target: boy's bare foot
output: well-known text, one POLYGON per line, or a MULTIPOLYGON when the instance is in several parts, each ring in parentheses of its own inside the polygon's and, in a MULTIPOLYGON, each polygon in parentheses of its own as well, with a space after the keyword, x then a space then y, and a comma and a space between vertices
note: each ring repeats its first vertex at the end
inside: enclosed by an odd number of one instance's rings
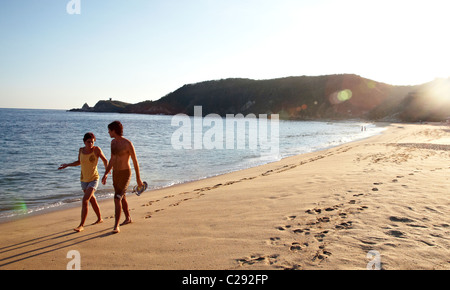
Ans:
POLYGON ((73 230, 76 232, 81 232, 85 229, 84 228, 83 226, 80 226, 76 228, 73 230))
POLYGON ((91 225, 95 225, 103 223, 103 219, 100 219, 98 220, 91 225))
POLYGON ((133 223, 132 222, 131 216, 128 220, 127 218, 122 224, 119 225, 121 226, 129 224, 133 223))
POLYGON ((113 234, 117 234, 121 232, 120 231, 119 227, 115 228, 112 232, 113 234))

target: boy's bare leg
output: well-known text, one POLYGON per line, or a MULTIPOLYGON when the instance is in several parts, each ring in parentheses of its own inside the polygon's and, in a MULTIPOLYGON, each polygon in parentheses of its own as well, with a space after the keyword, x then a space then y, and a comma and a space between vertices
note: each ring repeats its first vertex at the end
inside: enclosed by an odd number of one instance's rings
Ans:
POLYGON ((84 230, 84 226, 87 216, 88 212, 88 208, 89 202, 95 191, 94 188, 90 188, 92 187, 88 188, 83 192, 85 193, 82 202, 81 221, 79 226, 78 227, 74 229, 74 231, 79 232, 83 231, 84 230))
POLYGON ((102 220, 100 209, 96 198, 94 194, 93 194, 90 200, 91 205, 93 209, 97 216, 97 220, 93 225, 99 224, 103 222, 103 218, 102 220))

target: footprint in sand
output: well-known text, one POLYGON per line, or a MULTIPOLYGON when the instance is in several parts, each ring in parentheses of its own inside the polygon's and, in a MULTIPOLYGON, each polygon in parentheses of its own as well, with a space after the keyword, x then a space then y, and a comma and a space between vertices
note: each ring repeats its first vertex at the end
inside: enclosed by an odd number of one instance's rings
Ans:
POLYGON ((350 221, 347 221, 335 226, 335 227, 337 230, 346 229, 351 229, 352 227, 352 223, 354 222, 350 221))
POLYGON ((330 217, 320 217, 322 218, 318 218, 317 221, 320 223, 326 223, 330 222, 330 217))
POLYGON ((279 237, 273 237, 271 238, 267 241, 268 246, 269 245, 279 245, 281 238, 279 237))
POLYGON ((295 242, 293 242, 290 247, 290 251, 295 252, 302 250, 302 248, 300 244, 301 243, 295 242))
POLYGON ((298 234, 305 233, 305 235, 309 234, 310 229, 308 228, 304 228, 306 229, 297 229, 293 230, 293 233, 298 234))
POLYGON ((323 209, 319 209, 315 208, 316 209, 311 209, 313 210, 309 209, 307 210, 306 213, 311 214, 320 214, 322 210, 323 209))
POLYGON ((312 261, 320 260, 318 261, 320 262, 324 260, 329 256, 331 255, 331 252, 328 251, 323 249, 319 249, 321 250, 318 250, 312 259, 312 261))
POLYGON ((327 235, 329 231, 328 230, 324 230, 326 231, 323 231, 314 235, 314 236, 319 242, 323 242, 324 237, 325 239, 326 233, 327 235))
POLYGON ((404 223, 409 222, 414 222, 414 220, 407 218, 398 217, 394 216, 391 216, 389 219, 394 222, 400 222, 404 223))
POLYGON ((402 238, 404 237, 404 233, 400 231, 396 230, 391 230, 387 232, 388 235, 393 236, 397 238, 402 238))
POLYGON ((279 256, 279 255, 276 254, 267 256, 258 254, 256 255, 252 255, 249 257, 243 259, 239 259, 235 260, 239 263, 240 266, 248 265, 252 265, 256 263, 264 263, 270 265, 274 264, 279 256))

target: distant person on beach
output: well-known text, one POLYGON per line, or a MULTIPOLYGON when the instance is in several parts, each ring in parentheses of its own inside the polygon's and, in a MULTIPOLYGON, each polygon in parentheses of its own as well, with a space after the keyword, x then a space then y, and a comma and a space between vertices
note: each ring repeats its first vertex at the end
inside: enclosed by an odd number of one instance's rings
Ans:
POLYGON ((81 221, 79 226, 73 230, 77 232, 83 231, 88 212, 89 201, 91 204, 93 209, 97 216, 97 220, 94 224, 98 224, 103 222, 101 215, 100 209, 94 194, 98 187, 99 183, 99 174, 97 169, 98 159, 102 159, 106 170, 108 162, 101 149, 93 144, 96 140, 94 133, 86 133, 83 140, 85 147, 79 149, 78 160, 69 164, 63 164, 57 169, 60 170, 70 167, 81 166, 81 187, 84 193, 82 204, 81 221))
POLYGON ((143 186, 140 176, 139 164, 136 156, 135 149, 131 141, 123 137, 123 126, 120 121, 115 121, 108 125, 108 131, 112 139, 111 146, 111 158, 105 173, 102 179, 102 183, 106 184, 107 177, 110 171, 113 170, 113 184, 115 192, 114 194, 115 210, 115 223, 113 233, 120 233, 119 222, 121 214, 121 210, 123 209, 125 216, 125 220, 120 226, 132 223, 132 220, 130 215, 128 203, 126 197, 126 192, 131 179, 131 169, 129 160, 132 159, 136 175, 136 180, 139 187, 143 186))

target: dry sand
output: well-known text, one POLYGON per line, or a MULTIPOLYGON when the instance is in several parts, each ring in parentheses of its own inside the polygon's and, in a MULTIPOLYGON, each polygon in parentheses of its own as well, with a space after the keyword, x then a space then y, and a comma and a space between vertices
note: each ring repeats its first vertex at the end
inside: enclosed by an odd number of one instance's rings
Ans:
MULTIPOLYGON (((371 260, 366 257, 369 251, 377 251, 380 255, 382 269, 450 269, 450 127, 438 124, 430 125, 392 124, 384 134, 365 140, 318 152, 291 157, 275 163, 216 177, 146 193, 142 197, 130 196, 129 201, 134 224, 121 227, 121 234, 112 235, 114 209, 112 199, 100 203, 105 223, 86 227, 83 233, 75 233, 72 229, 79 224, 80 208, 59 211, 0 224, 0 269, 66 269, 68 251, 75 250, 81 254, 81 269, 334 269, 364 269, 371 260)), ((91 208, 87 223, 96 221, 91 208)))

